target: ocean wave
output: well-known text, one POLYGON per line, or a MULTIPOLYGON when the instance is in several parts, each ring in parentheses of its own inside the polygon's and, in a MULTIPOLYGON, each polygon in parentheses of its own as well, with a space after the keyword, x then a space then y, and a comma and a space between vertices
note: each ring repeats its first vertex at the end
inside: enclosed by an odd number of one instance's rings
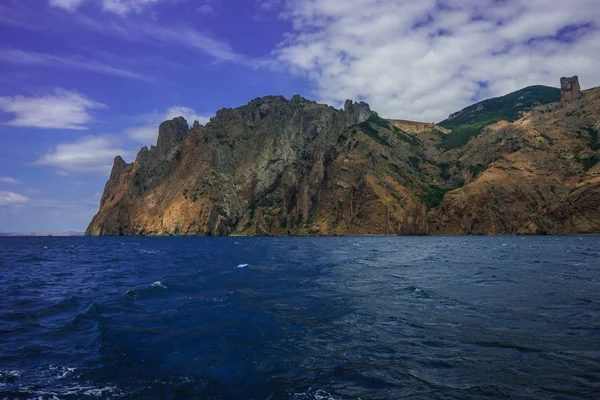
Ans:
POLYGON ((423 298, 429 298, 433 295, 421 288, 414 286, 410 286, 405 288, 405 292, 406 291, 415 295, 418 297, 423 298))
POLYGON ((15 394, 32 394, 38 397, 39 400, 51 400, 67 398, 81 399, 90 398, 108 399, 123 398, 124 396, 123 392, 115 386, 107 386, 103 387, 73 384, 54 388, 36 390, 32 389, 26 389, 22 391, 12 392, 15 394))
POLYGON ((291 399, 296 400, 340 400, 340 397, 333 397, 333 395, 324 390, 312 387, 309 387, 306 391, 300 392, 296 392, 290 393, 291 399))
POLYGON ((140 289, 130 289, 125 292, 125 296, 133 300, 150 295, 153 293, 161 292, 168 289, 167 285, 160 281, 155 281, 146 288, 140 289))
POLYGON ((98 386, 90 382, 79 382, 80 376, 76 375, 77 368, 61 365, 50 365, 31 370, 0 370, 0 398, 4 399, 21 398, 30 398, 33 394, 37 399, 48 400, 71 398, 76 399, 100 398, 104 399, 123 398, 123 392, 114 385, 108 385, 98 386))
POLYGON ((16 381, 22 374, 22 372, 17 370, 0 370, 0 387, 16 381))
POLYGON ((163 289, 167 289, 169 288, 160 281, 157 281, 153 283, 152 282, 151 287, 163 289))
POLYGON ((56 261, 55 259, 43 257, 36 255, 30 255, 22 258, 17 259, 16 262, 19 263, 28 263, 43 262, 47 262, 56 261))
POLYGON ((57 379, 62 379, 73 373, 76 369, 75 367, 69 367, 58 365, 50 365, 49 368, 51 371, 55 371, 57 373, 56 378, 57 379))
POLYGON ((600 270, 596 267, 600 244, 597 237, 562 238, 559 243, 550 238, 469 238, 467 247, 462 247, 463 238, 354 238, 310 239, 306 238, 266 239, 140 238, 141 247, 132 247, 131 239, 91 238, 40 241, 52 249, 40 253, 59 262, 17 265, 15 261, 33 254, 27 243, 15 248, 0 247, 5 267, 0 291, 0 399, 128 399, 209 398, 335 400, 378 398, 469 398, 592 397, 600 381, 597 345, 600 270), (491 375, 504 382, 506 389, 487 386, 491 375), (85 251, 78 248, 73 255, 63 250, 71 244, 86 243, 85 251), (160 254, 140 254, 140 248, 160 250, 160 254), (367 251, 380 245, 380 254, 367 251), (542 250, 529 249, 531 243, 542 250))

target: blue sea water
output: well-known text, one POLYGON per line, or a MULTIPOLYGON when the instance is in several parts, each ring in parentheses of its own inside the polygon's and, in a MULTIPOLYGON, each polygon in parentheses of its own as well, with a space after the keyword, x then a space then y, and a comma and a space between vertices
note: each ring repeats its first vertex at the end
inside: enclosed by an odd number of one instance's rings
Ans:
POLYGON ((0 399, 342 399, 600 398, 600 237, 433 237, 225 238, 66 238, 0 238, 0 399))

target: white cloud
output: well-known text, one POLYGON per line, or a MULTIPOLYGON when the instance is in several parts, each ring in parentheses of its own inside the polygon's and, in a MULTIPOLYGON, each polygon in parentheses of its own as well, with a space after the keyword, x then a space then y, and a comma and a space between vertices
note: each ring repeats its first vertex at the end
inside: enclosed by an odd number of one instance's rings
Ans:
POLYGON ((199 51, 212 57, 219 61, 228 61, 243 64, 252 64, 253 62, 246 57, 233 51, 230 45, 222 41, 210 37, 193 29, 184 27, 172 28, 155 25, 138 25, 132 28, 136 31, 129 31, 133 36, 140 35, 146 38, 151 38, 152 40, 164 42, 169 45, 178 44, 199 51))
POLYGON ((123 40, 171 46, 181 46, 211 57, 220 62, 232 62, 255 67, 259 65, 261 61, 252 59, 242 54, 236 53, 227 42, 217 39, 189 27, 181 25, 176 27, 131 21, 122 22, 118 21, 100 21, 80 14, 75 20, 84 28, 99 34, 112 36, 123 40))
POLYGON ((13 8, 3 4, 0 4, 0 24, 5 24, 21 28, 33 30, 44 30, 41 26, 33 21, 35 13, 20 4, 13 2, 13 8))
MULTIPOLYGON (((80 193, 74 197, 73 193, 64 195, 63 198, 38 197, 28 198, 25 203, 13 203, 6 207, 0 207, 0 230, 18 232, 54 232, 83 231, 97 210, 101 193, 80 193)), ((2 204, 2 197, 0 193, 0 204, 2 204)))
POLYGON ((97 72, 103 74, 148 81, 153 80, 139 73, 116 67, 99 62, 75 56, 64 56, 32 52, 27 52, 19 50, 9 49, 0 49, 0 62, 2 62, 19 65, 39 65, 55 67, 63 67, 80 69, 97 72))
POLYGON ((347 98, 364 100, 384 116, 432 121, 437 121, 481 98, 502 95, 529 85, 542 84, 557 86, 561 76, 579 75, 583 86, 594 86, 600 84, 600 32, 595 21, 600 20, 600 8, 595 0, 443 0, 422 0, 415 2, 392 0, 289 0, 283 14, 292 24, 293 30, 273 53, 277 65, 307 77, 315 86, 315 94, 321 101, 338 105, 347 98))
POLYGON ((197 121, 202 125, 206 124, 209 121, 210 117, 204 116, 198 114, 192 109, 188 107, 180 106, 172 106, 166 111, 164 120, 172 119, 181 116, 185 118, 187 122, 191 125, 195 120, 197 121))
POLYGON ((88 110, 94 109, 107 108, 103 104, 87 99, 77 92, 56 88, 54 93, 39 97, 26 97, 22 96, 6 97, 0 97, 0 110, 10 113, 17 114, 13 120, 6 122, 6 124, 14 126, 22 126, 44 128, 69 129, 87 129, 85 124, 94 120, 88 110))
POLYGON ((282 0, 259 0, 255 1, 255 8, 259 10, 260 11, 267 12, 271 12, 278 9, 282 6, 282 0))
POLYGON ((132 128, 127 130, 127 135, 132 139, 140 143, 147 145, 155 144, 158 136, 158 127, 163 121, 172 119, 181 116, 185 118, 188 124, 192 125, 195 120, 199 122, 202 125, 206 124, 210 119, 210 117, 200 115, 194 110, 188 107, 180 106, 171 106, 165 113, 156 113, 148 117, 149 123, 146 124, 139 127, 132 128))
POLYGON ((15 184, 19 184, 21 183, 17 180, 11 177, 0 177, 0 182, 4 183, 15 184))
POLYGON ((205 4, 200 7, 196 9, 196 12, 206 15, 215 13, 213 7, 208 4, 205 4))
POLYGON ((123 15, 127 14, 131 12, 140 12, 144 8, 149 5, 153 4, 158 3, 159 0, 102 0, 102 5, 104 10, 116 13, 117 14, 123 15))
MULTIPOLYGON (((178 46, 187 48, 201 54, 207 55, 221 62, 231 62, 256 67, 260 65, 262 60, 256 60, 237 52, 226 42, 184 24, 169 26, 163 23, 153 23, 148 20, 143 21, 139 19, 122 19, 106 18, 97 15, 93 17, 89 16, 84 13, 78 13, 71 19, 81 27, 95 33, 135 43, 143 43, 158 46, 178 46)), ((115 9, 121 9, 128 12, 141 10, 152 3, 165 2, 176 2, 185 0, 122 0, 118 1, 112 0, 95 0, 101 2, 104 8, 115 9)), ((215 10, 214 0, 201 2, 215 10)), ((46 25, 47 21, 39 17, 36 22, 40 25, 46 25)), ((92 0, 84 0, 81 4, 94 1, 92 0)))
POLYGON ((126 132, 128 137, 142 144, 147 145, 151 145, 155 144, 157 139, 158 133, 158 124, 152 124, 128 129, 126 132))
POLYGON ((25 203, 28 201, 28 198, 19 194, 13 192, 5 191, 0 191, 0 206, 13 205, 17 205, 25 203))
POLYGON ((76 10, 84 1, 85 0, 49 0, 50 5, 55 7, 59 7, 72 12, 76 10))
POLYGON ((114 158, 118 153, 125 158, 132 156, 131 152, 124 149, 115 144, 115 138, 110 136, 96 136, 90 135, 71 143, 65 143, 57 145, 55 149, 42 156, 36 163, 36 165, 43 165, 57 168, 57 173, 64 175, 68 175, 74 173, 85 173, 102 174, 107 175, 111 170, 114 158))
MULTIPOLYGON (((161 0, 98 0, 103 10, 121 15, 125 15, 132 12, 139 12, 148 6, 159 2, 161 0)), ((85 3, 91 2, 88 0, 49 0, 49 4, 52 6, 59 7, 72 12, 76 10, 85 3)))
POLYGON ((279 14, 283 8, 284 0, 255 0, 254 5, 254 12, 253 19, 259 21, 271 18, 279 14))

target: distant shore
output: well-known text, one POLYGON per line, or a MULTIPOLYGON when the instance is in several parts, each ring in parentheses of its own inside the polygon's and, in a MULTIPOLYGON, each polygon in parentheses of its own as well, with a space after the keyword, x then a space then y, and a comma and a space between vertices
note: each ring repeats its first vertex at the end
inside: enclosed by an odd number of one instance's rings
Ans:
POLYGON ((50 232, 0 232, 0 236, 9 237, 21 236, 34 237, 58 236, 61 237, 80 236, 84 236, 86 232, 78 232, 70 231, 68 232, 54 232, 56 233, 50 232))

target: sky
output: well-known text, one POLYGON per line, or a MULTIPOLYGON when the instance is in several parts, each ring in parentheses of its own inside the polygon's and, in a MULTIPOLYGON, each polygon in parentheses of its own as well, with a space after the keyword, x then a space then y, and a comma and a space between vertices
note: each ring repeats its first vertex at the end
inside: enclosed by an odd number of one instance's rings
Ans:
POLYGON ((141 147, 156 144, 159 122, 182 115, 191 125, 195 119, 204 124, 221 108, 242 106, 255 97, 280 94, 288 98, 296 94, 340 108, 345 99, 367 101, 382 117, 436 122, 475 102, 536 84, 558 86, 560 76, 578 75, 584 89, 600 85, 600 0, 141 0, 1 0, 0 13, 0 231, 83 231, 97 210, 101 194, 116 154, 131 162, 141 147))

